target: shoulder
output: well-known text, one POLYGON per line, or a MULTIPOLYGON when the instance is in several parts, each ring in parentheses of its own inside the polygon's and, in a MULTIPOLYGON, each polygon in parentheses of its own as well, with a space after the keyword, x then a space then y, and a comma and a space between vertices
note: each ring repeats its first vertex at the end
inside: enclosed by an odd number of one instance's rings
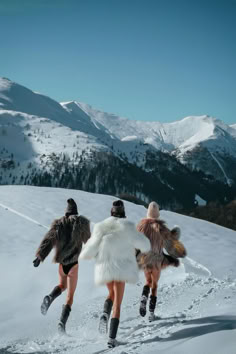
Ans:
POLYGON ((115 218, 111 216, 112 217, 109 217, 105 219, 104 220, 99 222, 94 225, 94 230, 103 230, 103 229, 105 230, 113 227, 115 223, 115 218))
POLYGON ((135 226, 134 222, 131 221, 125 218, 122 218, 121 220, 120 218, 118 222, 123 226, 127 228, 129 228, 134 229, 135 227, 135 226))
POLYGON ((157 219, 157 222, 160 228, 160 229, 167 230, 168 230, 168 228, 165 221, 160 219, 157 219))
POLYGON ((64 215, 63 217, 53 220, 52 225, 51 223, 51 228, 56 228, 64 224, 65 224, 66 220, 65 221, 66 217, 64 215))
POLYGON ((162 221, 158 219, 146 218, 144 218, 139 221, 141 222, 139 222, 137 227, 139 228, 140 227, 154 227, 154 228, 158 227, 162 225, 162 221))
POLYGON ((78 215, 76 221, 81 224, 84 225, 86 225, 90 223, 90 220, 84 216, 83 215, 79 215, 79 217, 78 215))

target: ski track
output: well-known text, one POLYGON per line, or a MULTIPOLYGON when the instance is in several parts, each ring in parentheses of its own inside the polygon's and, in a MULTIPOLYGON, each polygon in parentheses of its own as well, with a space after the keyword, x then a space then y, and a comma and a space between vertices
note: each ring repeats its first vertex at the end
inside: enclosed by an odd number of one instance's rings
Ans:
MULTIPOLYGON (((97 330, 100 313, 104 298, 100 296, 93 301, 85 304, 80 311, 80 318, 72 321, 68 323, 68 335, 62 337, 56 334, 51 337, 47 338, 31 340, 27 339, 6 345, 5 348, 0 348, 0 354, 15 353, 53 354, 74 353, 83 353, 100 354, 108 352, 123 354, 135 354, 142 353, 142 346, 150 346, 150 350, 154 350, 155 343, 160 342, 167 342, 167 351, 172 345, 170 340, 178 339, 183 341, 187 339, 177 335, 189 324, 197 322, 204 324, 204 316, 202 312, 208 301, 213 301, 220 295, 220 291, 226 289, 233 294, 228 296, 228 300, 236 296, 236 283, 229 280, 220 280, 212 277, 211 272, 202 265, 187 257, 184 261, 186 277, 183 281, 169 285, 163 285, 158 290, 158 296, 156 312, 157 319, 150 323, 148 320, 148 310, 147 315, 144 319, 139 316, 139 302, 143 284, 140 281, 136 286, 136 291, 125 298, 122 308, 121 320, 118 335, 119 346, 113 349, 106 349, 106 338, 99 335, 97 330), (182 301, 182 295, 188 293, 188 303, 182 301)), ((47 229, 48 227, 25 215, 0 203, 0 207, 5 209, 22 217, 27 220, 47 229)), ((224 322, 221 326, 225 326, 224 322)))
POLYGON ((11 212, 29 221, 38 225, 39 226, 44 228, 48 230, 50 228, 46 226, 31 218, 11 208, 1 203, 0 202, 0 207, 2 207, 2 208, 11 212))

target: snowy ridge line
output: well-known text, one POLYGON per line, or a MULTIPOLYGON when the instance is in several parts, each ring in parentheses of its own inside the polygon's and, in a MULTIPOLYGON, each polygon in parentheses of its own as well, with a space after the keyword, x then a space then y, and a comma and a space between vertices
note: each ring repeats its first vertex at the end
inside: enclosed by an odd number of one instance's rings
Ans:
POLYGON ((50 228, 46 226, 27 216, 19 212, 18 212, 15 210, 1 203, 0 202, 0 207, 1 207, 6 210, 8 210, 13 213, 29 221, 38 225, 39 226, 44 228, 48 230, 50 228))

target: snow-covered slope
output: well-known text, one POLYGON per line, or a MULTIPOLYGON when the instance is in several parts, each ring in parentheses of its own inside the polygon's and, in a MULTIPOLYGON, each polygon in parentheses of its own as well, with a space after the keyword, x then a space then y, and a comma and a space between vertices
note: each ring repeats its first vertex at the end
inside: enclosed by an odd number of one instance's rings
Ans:
MULTIPOLYGON (((72 196, 78 204, 79 212, 89 217, 93 225, 109 215, 112 202, 115 197, 88 193, 80 191, 22 186, 0 186, 0 216, 1 220, 0 247, 1 292, 0 301, 0 353, 70 353, 93 354, 103 353, 106 348, 106 339, 99 336, 97 331, 98 321, 106 294, 106 287, 95 287, 93 280, 93 261, 80 261, 79 279, 72 311, 67 326, 68 336, 60 338, 56 333, 57 323, 65 297, 65 293, 54 302, 46 317, 42 316, 39 309, 42 298, 57 284, 57 265, 51 263, 52 255, 38 268, 33 267, 32 262, 36 248, 53 219, 64 214, 67 199, 72 196)), ((113 350, 114 353, 152 354, 156 353, 187 354, 205 353, 210 354, 235 354, 236 316, 236 243, 235 232, 213 224, 166 211, 161 211, 161 216, 171 228, 176 224, 180 225, 182 232, 181 238, 188 251, 188 257, 178 269, 163 270, 158 291, 158 302, 156 312, 160 319, 152 323, 139 317, 138 306, 144 279, 141 273, 139 284, 126 286, 125 296, 123 301, 118 339, 122 345, 113 350)), ((129 219, 138 222, 146 213, 146 209, 125 201, 126 213, 129 219)))

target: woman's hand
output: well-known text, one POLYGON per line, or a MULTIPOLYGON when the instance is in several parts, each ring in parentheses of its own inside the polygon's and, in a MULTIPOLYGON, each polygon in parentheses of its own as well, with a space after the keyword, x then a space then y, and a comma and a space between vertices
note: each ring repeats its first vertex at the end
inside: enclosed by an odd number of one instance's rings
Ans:
POLYGON ((34 267, 38 267, 40 263, 41 262, 39 258, 37 257, 33 262, 34 267))

